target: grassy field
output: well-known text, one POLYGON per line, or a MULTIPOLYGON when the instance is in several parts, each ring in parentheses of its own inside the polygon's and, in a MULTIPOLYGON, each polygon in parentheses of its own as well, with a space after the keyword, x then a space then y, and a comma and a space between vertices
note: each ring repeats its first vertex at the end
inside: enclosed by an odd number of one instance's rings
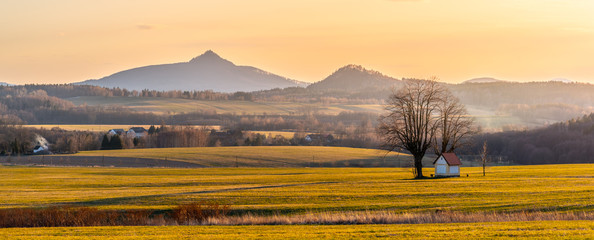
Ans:
POLYGON ((463 238, 480 239, 591 239, 594 232, 594 221, 535 221, 533 222, 511 222, 477 223, 379 225, 304 225, 282 226, 181 226, 111 227, 43 228, 23 228, 3 229, 0 233, 0 238, 5 239, 337 239, 458 239, 463 238))
POLYGON ((74 156, 89 156, 122 157, 153 159, 162 159, 194 163, 210 167, 232 167, 236 166, 245 167, 307 167, 332 166, 336 167, 355 166, 385 166, 387 162, 396 165, 400 164, 404 166, 410 163, 411 155, 391 153, 387 155, 385 151, 370 149, 338 147, 296 146, 245 146, 243 147, 229 147, 179 148, 163 148, 141 149, 86 151, 75 154, 74 156))
MULTIPOLYGON (((240 217, 246 214, 257 216, 314 216, 318 214, 371 213, 383 211, 403 215, 452 213, 456 216, 470 216, 494 213, 515 213, 590 214, 594 211, 594 165, 590 164, 490 167, 484 178, 480 168, 462 168, 463 178, 412 180, 411 170, 398 168, 209 168, 187 169, 147 168, 88 168, 0 166, 0 208, 39 207, 60 205, 89 206, 101 209, 140 209, 169 210, 178 204, 202 201, 230 204, 232 217, 240 217)), ((305 225, 175 226, 12 228, 0 230, 0 239, 208 239, 332 239, 336 238, 365 239, 385 238, 410 239, 498 238, 519 239, 535 238, 540 239, 591 239, 594 235, 594 221, 519 221, 500 219, 492 222, 424 223, 417 224, 305 225)))
MULTIPOLYGON (((295 214, 311 212, 363 211, 384 210, 399 212, 433 212, 437 210, 463 212, 490 211, 559 211, 563 212, 594 211, 594 165, 588 164, 569 165, 489 167, 486 178, 482 176, 480 168, 461 168, 464 177, 458 178, 413 180, 409 169, 379 168, 214 168, 192 169, 126 168, 71 168, 49 167, 0 167, 0 208, 35 207, 57 204, 70 204, 97 207, 107 209, 169 209, 178 204, 206 200, 231 205, 232 210, 238 213, 249 211, 258 214, 295 214)), ((427 174, 433 171, 426 169, 427 174)))
POLYGON ((67 99, 77 105, 81 105, 85 103, 91 106, 104 105, 117 105, 129 108, 138 111, 160 113, 175 113, 203 111, 209 111, 214 110, 218 113, 255 114, 278 114, 282 115, 299 114, 304 108, 317 109, 320 113, 337 114, 343 111, 358 111, 379 112, 383 111, 382 105, 359 105, 337 104, 325 106, 321 106, 318 104, 294 103, 290 102, 261 102, 239 101, 207 101, 172 98, 143 98, 119 97, 81 96, 67 99))

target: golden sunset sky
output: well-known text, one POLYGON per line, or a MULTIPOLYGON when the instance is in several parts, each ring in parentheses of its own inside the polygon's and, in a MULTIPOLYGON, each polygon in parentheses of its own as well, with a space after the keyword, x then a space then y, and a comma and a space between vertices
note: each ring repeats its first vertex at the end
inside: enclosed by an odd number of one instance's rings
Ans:
POLYGON ((0 81, 16 84, 31 83, 67 83, 100 78, 119 71, 140 66, 187 61, 209 49, 238 65, 250 65, 293 79, 309 82, 319 81, 346 64, 359 64, 397 78, 406 77, 425 78, 435 76, 446 82, 457 83, 472 78, 485 76, 514 81, 543 81, 561 77, 576 81, 594 83, 594 1, 584 0, 371 0, 311 0, 287 1, 277 0, 153 1, 111 0, 92 1, 82 0, 3 0, 0 4, 0 81))

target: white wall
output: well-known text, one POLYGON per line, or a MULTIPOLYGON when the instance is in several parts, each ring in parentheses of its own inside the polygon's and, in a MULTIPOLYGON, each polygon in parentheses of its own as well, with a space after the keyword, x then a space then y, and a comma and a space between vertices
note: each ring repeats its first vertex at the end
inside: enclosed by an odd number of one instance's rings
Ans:
POLYGON ((435 175, 443 175, 447 174, 447 163, 443 157, 442 155, 436 162, 435 165, 435 175))

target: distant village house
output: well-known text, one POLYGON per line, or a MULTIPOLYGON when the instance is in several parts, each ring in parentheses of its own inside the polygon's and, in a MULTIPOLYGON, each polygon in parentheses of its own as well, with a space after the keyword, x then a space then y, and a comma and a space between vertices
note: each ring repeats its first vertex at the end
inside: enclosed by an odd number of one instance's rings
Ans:
POLYGON ((124 129, 110 129, 108 132, 109 135, 121 135, 125 132, 124 129))
POLYGON ((126 131, 123 129, 111 129, 106 133, 109 135, 123 135, 125 134, 129 136, 130 137, 134 137, 139 138, 144 137, 148 135, 148 131, 143 127, 133 127, 126 131))
POLYGON ((139 138, 144 137, 148 135, 148 131, 143 127, 131 127, 127 132, 128 135, 131 136, 139 138))
POLYGON ((334 138, 332 134, 310 134, 306 136, 305 136, 304 140, 312 145, 322 145, 331 144, 333 141, 334 143, 334 138))

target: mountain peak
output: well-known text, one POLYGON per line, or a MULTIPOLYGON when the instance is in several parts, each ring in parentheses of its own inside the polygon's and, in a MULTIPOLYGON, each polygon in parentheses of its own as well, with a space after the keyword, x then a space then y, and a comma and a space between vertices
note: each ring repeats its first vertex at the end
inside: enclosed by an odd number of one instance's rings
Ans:
POLYGON ((351 70, 351 69, 353 70, 364 71, 366 70, 363 66, 354 64, 349 64, 339 69, 338 71, 343 70, 351 70))
POLYGON ((117 87, 140 91, 146 89, 162 91, 179 90, 197 90, 202 91, 209 90, 217 92, 234 92, 241 91, 246 92, 280 88, 303 86, 304 83, 293 80, 270 73, 254 67, 246 66, 238 66, 229 61, 222 58, 211 50, 209 50, 187 62, 172 63, 139 67, 118 72, 106 77, 96 80, 90 80, 74 84, 85 85, 93 85, 111 88, 117 87))
POLYGON ((384 75, 377 71, 367 69, 360 65, 350 64, 340 68, 320 82, 317 82, 309 86, 310 89, 323 90, 339 90, 354 91, 362 89, 376 88, 388 88, 401 82, 394 78, 384 75))
POLYGON ((227 60, 222 58, 212 50, 207 50, 207 51, 200 55, 190 60, 190 63, 207 62, 223 62, 228 64, 232 64, 231 62, 227 60))
POLYGON ((335 71, 333 74, 350 74, 354 72, 361 74, 372 75, 383 76, 383 74, 379 72, 374 70, 370 70, 365 68, 361 65, 352 64, 348 64, 348 65, 342 67, 335 71))

